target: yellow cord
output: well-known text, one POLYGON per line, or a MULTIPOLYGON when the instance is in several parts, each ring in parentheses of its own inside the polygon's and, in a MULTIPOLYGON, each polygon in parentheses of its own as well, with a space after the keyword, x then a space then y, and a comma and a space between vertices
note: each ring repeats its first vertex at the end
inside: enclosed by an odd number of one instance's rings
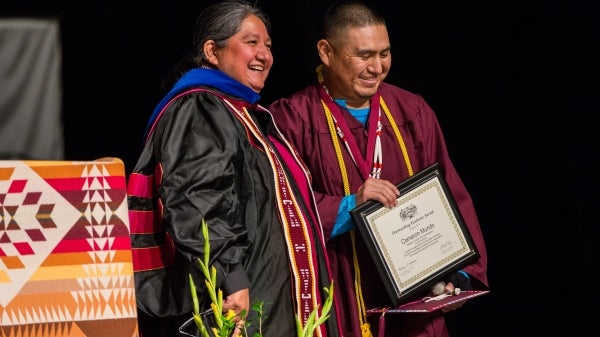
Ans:
POLYGON ((342 177, 345 196, 350 194, 350 189, 348 177, 347 172, 341 151, 341 147, 337 138, 337 134, 331 113, 326 104, 322 99, 321 101, 324 109, 328 124, 331 136, 339 166, 342 177))
MULTIPOLYGON (((357 299, 359 314, 359 321, 361 329, 361 333, 362 337, 372 337, 372 333, 370 329, 370 324, 367 322, 364 301, 362 294, 362 288, 360 280, 360 270, 355 245, 355 233, 353 229, 350 232, 353 250, 353 258, 355 273, 355 291, 357 299)), ((343 181, 344 194, 347 195, 351 194, 347 172, 341 151, 341 147, 339 143, 335 127, 331 113, 324 101, 322 99, 322 105, 323 105, 335 151, 343 181)))
MULTIPOLYGON (((361 333, 362 337, 373 337, 367 317, 362 290, 360 271, 357 254, 356 247, 355 231, 353 229, 350 233, 353 251, 353 260, 355 271, 355 289, 359 314, 359 321, 361 329, 361 333)), ((348 176, 337 135, 336 129, 334 124, 332 115, 325 102, 321 100, 324 110, 337 159, 341 174, 343 183, 344 192, 345 196, 350 194, 350 188, 348 176)), ((409 176, 413 176, 413 171, 404 141, 400 132, 387 106, 382 98, 380 98, 380 103, 393 129, 405 161, 409 176)), ((322 72, 318 70, 319 75, 322 76, 322 72)))
POLYGON ((407 151, 406 147, 400 132, 387 106, 382 97, 380 97, 380 104, 384 111, 391 125, 396 136, 398 142, 406 164, 409 176, 413 176, 413 171, 407 151))
POLYGON ((360 271, 356 249, 355 236, 355 232, 353 229, 350 233, 352 242, 353 252, 353 259, 355 271, 355 290, 357 299, 359 314, 359 321, 361 328, 361 333, 362 337, 372 337, 372 333, 370 329, 370 325, 367 321, 367 316, 363 297, 362 290, 360 271))

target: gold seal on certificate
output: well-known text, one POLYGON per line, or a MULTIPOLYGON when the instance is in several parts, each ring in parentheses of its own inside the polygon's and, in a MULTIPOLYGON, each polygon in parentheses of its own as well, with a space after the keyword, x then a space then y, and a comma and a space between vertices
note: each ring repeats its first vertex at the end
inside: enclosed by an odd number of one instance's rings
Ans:
POLYGON ((375 201, 368 201, 352 210, 351 214, 370 252, 388 292, 392 304, 396 306, 429 288, 434 282, 447 275, 458 270, 476 259, 479 255, 445 180, 440 171, 439 167, 436 163, 412 176, 398 185, 400 192, 397 206, 390 209, 375 201))

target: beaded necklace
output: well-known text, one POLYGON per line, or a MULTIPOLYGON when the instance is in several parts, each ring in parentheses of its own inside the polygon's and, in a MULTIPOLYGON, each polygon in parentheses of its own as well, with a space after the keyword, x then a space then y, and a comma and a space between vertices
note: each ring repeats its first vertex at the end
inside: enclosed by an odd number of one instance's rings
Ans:
POLYGON ((369 134, 367 154, 367 158, 372 158, 372 162, 366 162, 361 155, 361 153, 353 138, 345 136, 350 135, 350 131, 341 114, 340 107, 336 104, 328 93, 323 84, 319 89, 321 101, 328 124, 344 185, 344 189, 345 195, 350 194, 348 177, 338 138, 342 140, 351 158, 358 169, 364 180, 368 177, 380 178, 381 172, 383 165, 383 156, 380 137, 382 129, 381 116, 381 110, 383 110, 394 132, 405 162, 409 176, 413 176, 413 170, 403 138, 389 110, 382 97, 377 94, 371 99, 371 110, 377 109, 377 114, 370 114, 369 119, 369 134), (368 174, 368 166, 372 166, 368 174), (376 117, 376 124, 372 123, 376 117))

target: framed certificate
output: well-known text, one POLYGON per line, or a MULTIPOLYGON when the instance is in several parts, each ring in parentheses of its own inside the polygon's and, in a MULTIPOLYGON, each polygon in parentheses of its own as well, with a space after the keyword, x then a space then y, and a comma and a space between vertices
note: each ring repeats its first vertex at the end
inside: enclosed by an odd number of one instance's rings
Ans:
POLYGON ((437 162, 412 176, 398 185, 400 193, 397 206, 390 209, 375 201, 367 201, 351 211, 352 217, 371 254, 390 297, 391 303, 395 306, 425 291, 441 278, 469 264, 480 256, 477 250, 445 180, 441 174, 437 162))

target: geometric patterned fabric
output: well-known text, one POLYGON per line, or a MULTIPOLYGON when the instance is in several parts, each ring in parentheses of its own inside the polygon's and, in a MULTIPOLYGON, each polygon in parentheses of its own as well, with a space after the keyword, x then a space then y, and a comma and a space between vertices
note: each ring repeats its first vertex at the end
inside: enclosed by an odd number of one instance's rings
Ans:
POLYGON ((0 160, 0 337, 56 337, 60 336, 119 337, 138 337, 137 316, 126 192, 126 181, 123 161, 117 158, 103 158, 93 161, 34 161, 0 160))

